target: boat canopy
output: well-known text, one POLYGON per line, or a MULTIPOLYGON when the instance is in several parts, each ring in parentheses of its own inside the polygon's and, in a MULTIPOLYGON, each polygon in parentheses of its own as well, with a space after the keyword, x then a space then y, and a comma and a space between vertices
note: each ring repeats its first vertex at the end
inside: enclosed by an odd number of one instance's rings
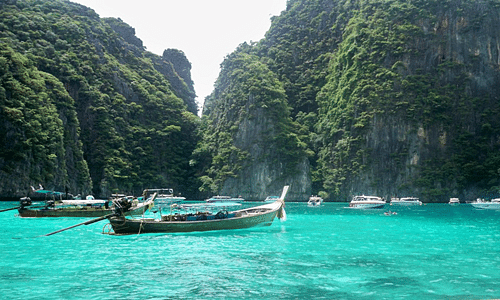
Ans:
POLYGON ((104 204, 109 201, 107 200, 62 200, 62 204, 65 205, 91 205, 104 204))

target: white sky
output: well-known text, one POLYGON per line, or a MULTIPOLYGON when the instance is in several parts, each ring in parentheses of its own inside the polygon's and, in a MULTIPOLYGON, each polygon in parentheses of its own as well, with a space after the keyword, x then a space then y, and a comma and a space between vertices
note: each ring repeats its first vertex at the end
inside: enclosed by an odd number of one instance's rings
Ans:
POLYGON ((143 0, 139 1, 121 0, 70 0, 91 8, 102 17, 113 17, 120 18, 135 29, 137 37, 141 39, 147 50, 161 56, 164 50, 170 48, 182 50, 192 65, 191 74, 193 80, 200 112, 205 97, 212 92, 214 83, 220 73, 220 66, 225 56, 233 52, 240 43, 261 40, 269 28, 271 23, 270 18, 281 13, 286 7, 287 0, 143 0))

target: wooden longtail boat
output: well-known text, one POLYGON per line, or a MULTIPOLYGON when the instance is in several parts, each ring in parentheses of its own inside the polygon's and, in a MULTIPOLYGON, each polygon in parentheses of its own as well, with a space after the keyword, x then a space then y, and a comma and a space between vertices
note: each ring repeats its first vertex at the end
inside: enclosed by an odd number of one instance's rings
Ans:
POLYGON ((116 214, 108 218, 113 230, 115 234, 163 233, 204 231, 247 228, 259 225, 267 226, 271 225, 275 217, 282 218, 285 214, 284 209, 285 197, 288 190, 289 186, 285 186, 280 198, 274 202, 259 206, 229 212, 225 211, 220 211, 215 214, 210 213, 184 214, 171 214, 162 216, 160 220, 152 218, 145 218, 133 219, 127 218, 122 214, 116 214))
MULTIPOLYGON (((107 208, 104 206, 81 205, 76 203, 69 205, 62 205, 58 207, 58 205, 52 206, 46 206, 39 208, 30 208, 22 207, 18 208, 19 216, 24 218, 57 217, 89 217, 93 218, 108 215, 114 212, 114 208, 112 205, 107 208)), ((126 215, 141 215, 147 211, 154 203, 154 201, 149 200, 141 203, 132 203, 131 208, 127 211, 123 213, 126 215)))
POLYGON ((121 201, 103 200, 76 200, 46 201, 45 204, 46 205, 31 207, 31 198, 22 198, 20 202, 22 204, 17 208, 20 217, 30 218, 51 217, 88 217, 93 218, 100 217, 112 214, 116 211, 116 205, 124 205, 128 208, 121 213, 125 215, 141 215, 144 213, 154 205, 154 199, 149 199, 143 202, 139 202, 131 197, 124 197, 121 201))

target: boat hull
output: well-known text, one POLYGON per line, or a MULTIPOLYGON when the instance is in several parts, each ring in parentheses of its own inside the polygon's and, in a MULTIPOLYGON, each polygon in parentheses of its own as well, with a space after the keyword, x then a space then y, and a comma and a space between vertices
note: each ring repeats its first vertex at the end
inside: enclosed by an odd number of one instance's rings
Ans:
POLYGON ((410 206, 417 206, 422 205, 422 202, 417 202, 415 201, 416 202, 411 201, 413 202, 405 201, 407 202, 399 201, 393 201, 392 200, 391 205, 410 206))
POLYGON ((180 203, 184 202, 185 198, 156 198, 155 201, 156 204, 163 204, 167 205, 169 204, 180 203))
POLYGON ((385 207, 385 203, 351 203, 350 206, 351 208, 362 209, 381 209, 385 207))
POLYGON ((244 199, 236 198, 232 198, 230 199, 222 199, 224 200, 218 199, 207 199, 206 202, 209 203, 241 203, 245 201, 244 199))
POLYGON ((385 207, 386 203, 386 201, 379 197, 375 196, 367 196, 363 195, 361 196, 354 196, 350 203, 349 207, 351 208, 360 209, 380 209, 385 207))
POLYGON ((485 202, 483 203, 471 203, 471 205, 475 208, 479 209, 496 210, 500 210, 500 203, 491 203, 485 202))
POLYGON ((237 216, 223 219, 200 220, 192 221, 180 221, 156 220, 151 218, 145 219, 130 219, 122 217, 113 217, 109 219, 111 225, 115 234, 128 234, 151 233, 166 233, 187 232, 210 231, 217 230, 240 229, 248 228, 256 226, 270 226, 282 207, 282 203, 277 204, 271 203, 272 207, 261 213, 249 213, 253 210, 249 209, 229 213, 237 216))
MULTIPOLYGON (((100 217, 114 213, 114 209, 110 208, 107 209, 103 208, 91 208, 83 207, 81 208, 66 208, 44 209, 39 209, 19 208, 18 211, 20 217, 27 218, 54 217, 76 217, 95 218, 100 217)), ((141 215, 147 211, 150 207, 149 203, 142 203, 137 206, 132 208, 124 214, 126 215, 141 215)))

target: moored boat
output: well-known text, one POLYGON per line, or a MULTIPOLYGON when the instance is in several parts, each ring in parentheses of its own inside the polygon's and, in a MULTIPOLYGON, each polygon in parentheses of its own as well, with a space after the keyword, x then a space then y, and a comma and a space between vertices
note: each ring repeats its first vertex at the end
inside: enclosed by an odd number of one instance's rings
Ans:
POLYGON ((390 206, 391 205, 402 205, 406 206, 417 205, 422 205, 422 202, 416 197, 405 197, 401 198, 391 198, 390 206))
POLYGON ((350 203, 349 207, 351 208, 368 209, 375 209, 382 208, 385 206, 386 202, 383 198, 375 196, 367 196, 363 195, 361 196, 354 196, 350 203))
POLYGON ((460 204, 459 198, 450 198, 449 203, 451 205, 455 205, 460 204))
MULTIPOLYGON (((100 217, 111 214, 115 211, 115 203, 111 200, 64 200, 52 201, 54 200, 45 201, 45 205, 33 207, 31 207, 31 199, 27 198, 23 198, 21 201, 21 205, 18 209, 19 216, 25 218, 56 217, 80 217, 91 218, 100 217)), ((123 198, 123 203, 126 203, 129 207, 125 213, 127 215, 141 215, 153 206, 154 202, 152 199, 142 202, 140 202, 132 197, 128 196, 123 198)))
POLYGON ((186 200, 186 198, 181 196, 175 196, 173 192, 173 189, 167 188, 163 188, 161 189, 148 189, 148 191, 152 193, 155 192, 157 193, 157 196, 155 200, 155 203, 160 204, 167 204, 180 203, 186 200))
POLYGON ((33 201, 58 200, 69 200, 74 199, 73 195, 66 192, 61 192, 50 190, 44 189, 42 185, 40 184, 38 189, 36 189, 32 186, 31 185, 31 190, 28 197, 33 201))
POLYGON ((218 196, 213 196, 205 201, 209 203, 220 202, 244 202, 245 200, 240 196, 236 197, 226 196, 216 195, 218 196))
POLYGON ((323 200, 321 197, 317 196, 310 196, 308 202, 308 206, 318 206, 322 204, 323 200))
POLYGON ((216 213, 204 212, 191 213, 181 214, 177 213, 164 215, 159 219, 151 218, 140 218, 138 219, 126 218, 122 215, 109 217, 109 221, 115 234, 163 233, 187 232, 204 231, 248 228, 255 226, 267 226, 271 225, 275 217, 281 218, 285 215, 284 208, 284 202, 289 186, 285 186, 280 198, 274 202, 255 207, 248 208, 232 211, 222 210, 216 213))
POLYGON ((500 198, 496 198, 491 200, 492 201, 485 201, 482 199, 479 198, 474 202, 469 203, 475 208, 479 209, 498 210, 500 210, 500 198))

